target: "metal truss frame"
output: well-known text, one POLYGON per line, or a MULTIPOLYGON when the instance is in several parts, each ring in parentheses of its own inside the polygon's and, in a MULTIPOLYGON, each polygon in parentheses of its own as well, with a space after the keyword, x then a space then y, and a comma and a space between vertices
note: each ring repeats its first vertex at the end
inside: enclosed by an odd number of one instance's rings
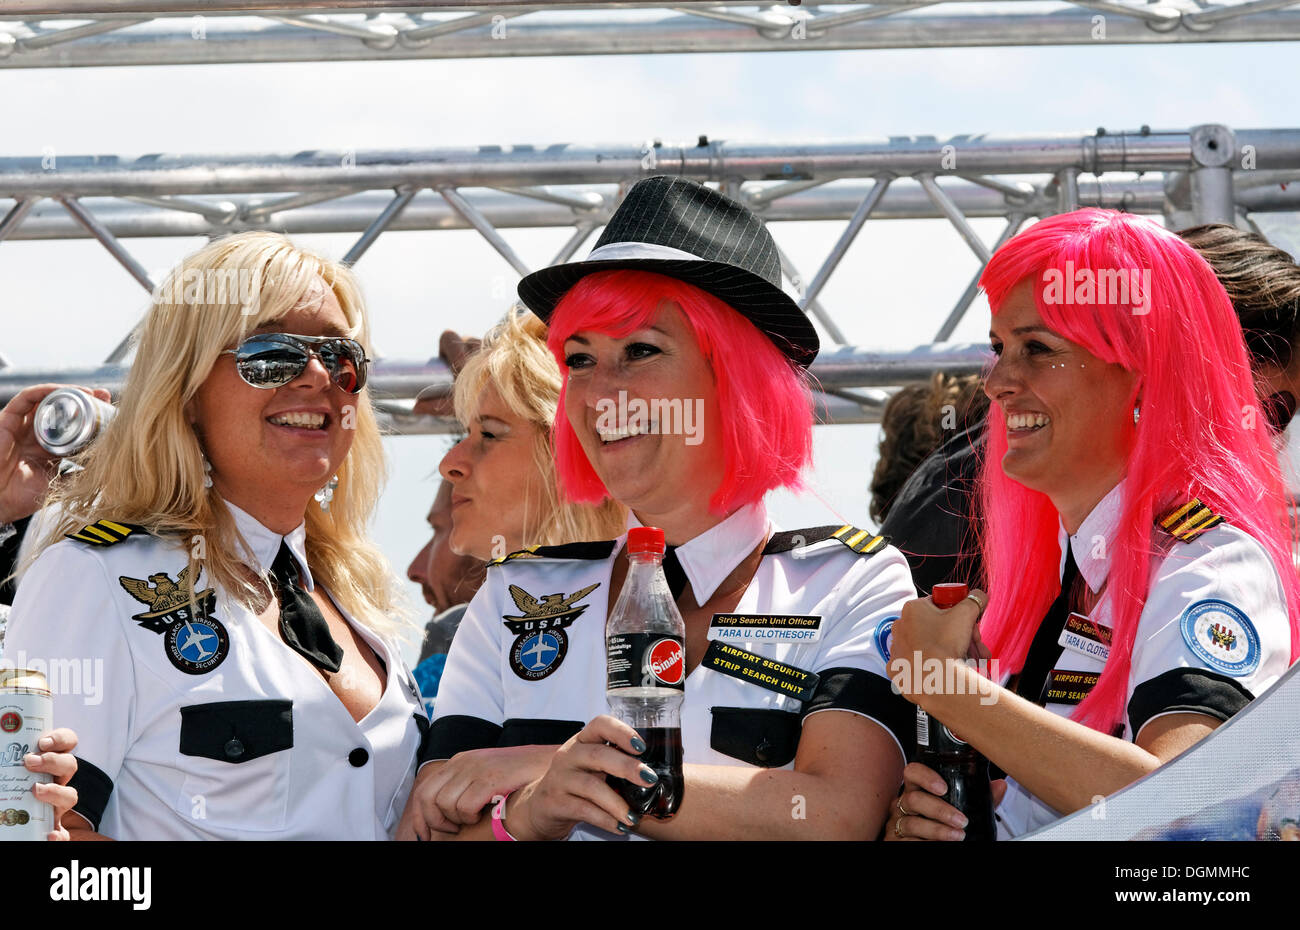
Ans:
POLYGON ((1041 45, 1163 44, 1193 42, 1283 41, 1300 39, 1300 0, 1246 0, 1209 4, 1190 0, 848 0, 834 4, 666 2, 592 3, 486 0, 471 4, 440 2, 405 5, 366 0, 49 0, 6 0, 0 15, 0 68, 17 68, 582 55, 1041 45))
MULTIPOLYGON (((359 232, 344 261, 355 264, 385 231, 473 229, 520 276, 532 270, 509 244, 503 229, 549 227, 573 230, 548 265, 569 260, 607 220, 629 185, 642 177, 666 173, 718 184, 775 225, 795 221, 844 222, 839 238, 810 277, 781 255, 788 286, 822 332, 826 348, 812 369, 822 387, 824 419, 834 422, 871 422, 889 395, 880 388, 928 378, 933 371, 964 373, 978 370, 988 357, 985 346, 947 342, 977 294, 978 272, 960 294, 931 344, 898 353, 847 345, 843 331, 819 297, 867 220, 922 218, 944 220, 984 266, 990 254, 1030 219, 1090 204, 1161 216, 1174 228, 1205 221, 1251 225, 1251 213, 1299 211, 1300 129, 1244 129, 1209 123, 1186 130, 1070 133, 1025 137, 972 136, 900 138, 805 145, 699 140, 693 145, 527 146, 378 152, 311 152, 292 155, 97 157, 0 158, 0 197, 13 201, 0 220, 0 241, 94 238, 145 288, 156 285, 123 241, 138 237, 217 235, 265 227, 292 234, 359 232), (994 242, 983 241, 969 221, 990 216, 1006 220, 994 242)), ((451 376, 441 364, 382 359, 376 366, 373 389, 401 431, 444 431, 451 425, 410 417, 408 401, 421 391, 447 392, 451 376)), ((0 360, 0 402, 31 382, 65 379, 117 389, 131 343, 128 335, 99 367, 72 371, 19 371, 0 360)))

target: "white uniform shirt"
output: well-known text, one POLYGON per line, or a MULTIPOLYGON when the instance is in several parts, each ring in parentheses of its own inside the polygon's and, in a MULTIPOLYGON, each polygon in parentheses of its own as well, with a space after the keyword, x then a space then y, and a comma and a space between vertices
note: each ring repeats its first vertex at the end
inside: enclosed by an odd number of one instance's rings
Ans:
MULTIPOLYGON (((78 808, 97 831, 117 839, 334 839, 377 840, 392 836, 411 787, 421 731, 419 695, 396 647, 339 611, 382 660, 388 674, 380 702, 358 724, 313 666, 219 588, 208 621, 190 615, 181 576, 187 565, 189 548, 138 531, 119 543, 100 547, 66 539, 45 550, 23 578, 16 597, 6 644, 6 662, 44 663, 49 670, 82 668, 83 687, 55 687, 54 720, 78 733, 78 808), (171 612, 167 600, 147 601, 178 590, 171 612), (84 686, 87 674, 100 684, 93 692, 84 686)), ((284 540, 297 560, 304 589, 315 587, 306 561, 304 525, 283 538, 228 503, 251 554, 250 565, 268 571, 284 540)), ((202 574, 192 587, 197 596, 209 589, 202 574)))
MULTIPOLYGON (((1169 713, 1201 713, 1224 721, 1277 680, 1290 665, 1290 631, 1284 590, 1272 561, 1263 546, 1239 528, 1223 522, 1186 543, 1167 537, 1167 552, 1153 557, 1150 588, 1134 640, 1122 738, 1132 741, 1146 723, 1169 713)), ((1072 537, 1061 528, 1061 572, 1065 563, 1065 545, 1069 544, 1080 574, 1095 595, 1108 580, 1109 558, 1122 508, 1123 481, 1100 501, 1072 537)), ((998 809, 1000 838, 1009 838, 1053 822, 1063 816, 1008 777, 1008 792, 998 809)), ((1052 669, 1065 673, 1098 674, 1105 668, 1105 653, 1095 636, 1065 633, 1069 643, 1052 669)), ((1110 598, 1102 597, 1089 617, 1105 629, 1111 626, 1110 598)), ((1042 706, 1068 718, 1079 702, 1047 701, 1042 706)), ((1063 694, 1069 678, 1044 695, 1063 694)))
MULTIPOLYGON (((915 595, 906 561, 894 548, 883 547, 872 556, 860 555, 835 538, 796 548, 785 533, 787 551, 764 554, 753 579, 732 614, 820 616, 815 640, 775 641, 756 630, 754 638, 725 640, 729 646, 822 676, 808 703, 700 665, 686 678, 681 720, 684 760, 688 763, 792 768, 803 718, 830 709, 848 710, 876 721, 901 745, 915 725, 913 707, 892 691, 876 634, 915 595)), ((472 748, 563 743, 596 716, 607 712, 605 627, 613 562, 627 540, 625 535, 616 541, 552 547, 494 564, 469 607, 451 648, 440 687, 425 761, 439 760, 472 748), (509 592, 513 585, 539 602, 556 593, 565 599, 592 585, 592 591, 572 604, 581 613, 537 651, 537 631, 511 632, 504 619, 527 613, 509 592)), ((773 530, 761 503, 738 509, 726 520, 675 550, 698 602, 706 602, 730 573, 773 530)), ((571 838, 611 838, 608 834, 583 825, 571 838)))

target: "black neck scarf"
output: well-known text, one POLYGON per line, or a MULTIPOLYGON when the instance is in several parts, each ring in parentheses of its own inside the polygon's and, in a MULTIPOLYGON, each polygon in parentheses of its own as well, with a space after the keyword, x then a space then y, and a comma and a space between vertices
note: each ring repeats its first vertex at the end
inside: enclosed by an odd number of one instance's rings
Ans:
POLYGON ((333 638, 327 623, 320 610, 311 597, 301 586, 297 562, 287 544, 283 541, 270 572, 280 604, 279 628, 285 643, 322 671, 339 672, 344 651, 333 638))
POLYGON ((1066 548, 1066 558, 1060 592, 1044 616, 1032 641, 1015 689, 1017 694, 1035 703, 1042 703, 1040 699, 1048 677, 1063 652, 1058 639, 1073 608, 1072 596, 1080 575, 1072 553, 1072 548, 1067 539, 1066 548))
POLYGON ((675 551, 676 546, 667 546, 662 566, 674 600, 679 599, 689 581, 675 551))

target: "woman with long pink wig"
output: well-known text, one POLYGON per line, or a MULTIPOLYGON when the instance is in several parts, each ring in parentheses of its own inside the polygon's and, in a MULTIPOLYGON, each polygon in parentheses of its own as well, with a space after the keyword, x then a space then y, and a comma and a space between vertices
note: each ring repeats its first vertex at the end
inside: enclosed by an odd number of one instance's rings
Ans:
POLYGON ((777 532, 762 501, 773 488, 797 487, 811 454, 810 364, 817 351, 817 335, 801 310, 780 288, 779 259, 771 236, 751 212, 712 188, 663 176, 634 185, 587 260, 546 269, 521 281, 520 298, 550 325, 548 343, 565 374, 553 435, 560 488, 569 499, 592 502, 613 498, 629 507, 629 526, 660 527, 668 545, 663 572, 685 624, 684 642, 661 638, 630 660, 631 667, 685 693, 681 711, 682 788, 651 765, 655 729, 640 731, 607 713, 605 620, 628 574, 626 539, 531 549, 495 562, 466 614, 448 659, 419 776, 442 782, 439 804, 409 817, 418 838, 609 839, 634 832, 656 839, 876 838, 901 780, 912 706, 892 692, 875 632, 915 595, 904 559, 881 538, 845 525, 777 532), (618 792, 606 780, 623 779, 642 790, 618 792), (481 812, 493 797, 501 798, 491 818, 481 812))
MULTIPOLYGON (((995 253, 981 279, 993 312, 990 337, 997 359, 985 382, 990 401, 988 448, 982 470, 983 548, 990 588, 980 627, 982 593, 945 612, 927 600, 910 602, 892 631, 895 662, 939 661, 955 673, 953 693, 909 693, 912 701, 957 732, 1011 777, 999 813, 1002 835, 1033 829, 1128 785, 1202 738, 1277 680, 1296 657, 1300 636, 1300 586, 1290 554, 1283 485, 1236 315, 1210 266, 1178 236, 1145 219, 1105 210, 1086 209, 1041 220, 995 253), (1002 687, 980 690, 968 654, 992 659, 1002 687)), ((961 817, 941 800, 943 781, 927 767, 910 765, 890 833, 894 836, 950 840, 960 833, 961 817)))

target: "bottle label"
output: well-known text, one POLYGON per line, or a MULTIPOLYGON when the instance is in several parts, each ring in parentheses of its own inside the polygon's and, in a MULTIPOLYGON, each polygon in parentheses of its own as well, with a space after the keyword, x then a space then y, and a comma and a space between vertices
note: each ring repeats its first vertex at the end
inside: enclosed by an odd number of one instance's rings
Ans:
POLYGON ((684 689, 685 671, 684 643, 682 639, 655 633, 630 633, 607 636, 607 688, 611 690, 622 688, 640 687, 684 689))

